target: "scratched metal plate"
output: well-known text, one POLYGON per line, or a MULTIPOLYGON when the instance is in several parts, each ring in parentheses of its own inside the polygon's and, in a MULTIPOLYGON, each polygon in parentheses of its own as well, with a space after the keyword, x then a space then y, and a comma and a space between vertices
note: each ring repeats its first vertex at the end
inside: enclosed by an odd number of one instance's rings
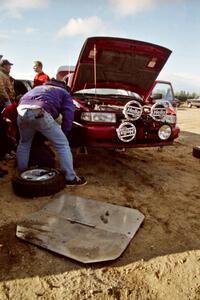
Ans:
POLYGON ((85 199, 77 196, 64 194, 55 199, 39 211, 28 216, 24 221, 17 225, 16 236, 24 240, 73 259, 85 263, 90 263, 117 259, 125 249, 139 228, 144 219, 144 215, 137 210, 107 203, 98 201, 85 199))

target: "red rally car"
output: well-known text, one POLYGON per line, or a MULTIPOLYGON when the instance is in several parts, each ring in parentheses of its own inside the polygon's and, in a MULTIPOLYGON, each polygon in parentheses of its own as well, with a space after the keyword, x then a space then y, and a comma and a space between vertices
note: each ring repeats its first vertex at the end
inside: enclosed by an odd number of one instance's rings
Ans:
POLYGON ((176 109, 172 105, 174 95, 172 87, 170 82, 156 81, 157 77, 172 51, 161 46, 141 41, 112 37, 91 37, 86 40, 83 46, 73 74, 70 74, 70 87, 76 109, 74 121, 70 139, 71 145, 82 146, 107 147, 113 148, 163 146, 172 144, 174 140, 179 134, 179 129, 176 123, 176 109))

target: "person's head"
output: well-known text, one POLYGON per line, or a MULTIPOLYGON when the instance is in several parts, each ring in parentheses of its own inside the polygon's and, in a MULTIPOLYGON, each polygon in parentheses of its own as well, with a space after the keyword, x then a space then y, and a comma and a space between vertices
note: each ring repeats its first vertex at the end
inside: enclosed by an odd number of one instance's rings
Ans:
POLYGON ((5 71, 5 72, 9 74, 11 69, 11 67, 13 64, 8 61, 9 60, 4 59, 0 61, 0 67, 2 67, 5 71))
POLYGON ((62 80, 58 80, 54 78, 51 78, 50 80, 45 83, 45 85, 50 85, 59 87, 64 89, 68 91, 69 93, 68 87, 67 87, 65 82, 62 80))
POLYGON ((33 64, 33 68, 36 73, 41 73, 42 71, 43 65, 41 61, 34 61, 33 64))

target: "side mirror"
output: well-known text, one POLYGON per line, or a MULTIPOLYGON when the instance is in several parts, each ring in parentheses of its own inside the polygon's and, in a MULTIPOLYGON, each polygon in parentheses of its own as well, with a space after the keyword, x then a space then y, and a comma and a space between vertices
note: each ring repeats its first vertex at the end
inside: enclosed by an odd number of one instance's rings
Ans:
POLYGON ((154 100, 158 100, 163 98, 163 95, 160 93, 155 93, 151 95, 151 98, 154 100))

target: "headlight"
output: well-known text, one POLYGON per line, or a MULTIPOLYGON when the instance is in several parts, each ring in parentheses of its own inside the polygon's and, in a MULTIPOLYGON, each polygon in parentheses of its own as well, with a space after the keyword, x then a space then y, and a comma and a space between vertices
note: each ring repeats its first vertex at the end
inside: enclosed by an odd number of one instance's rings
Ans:
POLYGON ((166 140, 170 137, 171 133, 171 131, 172 131, 170 126, 166 125, 162 125, 164 126, 161 126, 158 132, 158 135, 161 140, 166 140))
POLYGON ((86 121, 93 122, 100 122, 105 123, 103 122, 112 123, 116 123, 116 114, 112 113, 92 112, 83 112, 81 116, 81 119, 86 121))
POLYGON ((170 115, 166 115, 165 118, 165 122, 172 124, 175 124, 177 119, 176 115, 172 114, 170 115))

